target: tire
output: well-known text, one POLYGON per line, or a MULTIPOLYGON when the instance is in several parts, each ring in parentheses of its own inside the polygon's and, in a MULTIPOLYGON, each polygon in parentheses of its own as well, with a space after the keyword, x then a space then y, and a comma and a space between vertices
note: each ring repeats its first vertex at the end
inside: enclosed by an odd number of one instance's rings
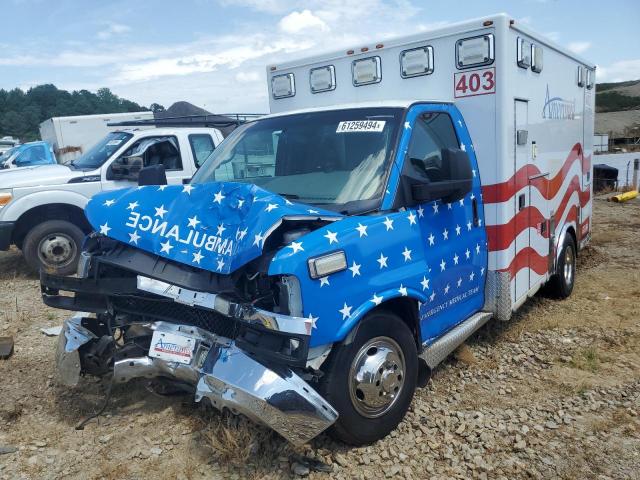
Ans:
POLYGON ((557 266, 556 274, 552 276, 548 287, 548 291, 554 298, 563 299, 569 297, 573 290, 575 282, 576 270, 576 245, 572 235, 567 234, 562 246, 557 266))
POLYGON ((369 444, 384 437, 397 427, 409 408, 416 387, 418 367, 418 360, 415 340, 412 333, 405 323, 394 313, 383 310, 377 310, 366 316, 358 327, 352 342, 339 344, 330 355, 319 383, 319 392, 339 413, 338 421, 329 429, 329 434, 334 438, 345 443, 357 446, 369 444), (356 375, 356 371, 369 373, 373 380, 366 382, 364 378, 356 375), (381 402, 381 406, 374 405, 376 401, 381 402), (397 371, 405 370, 398 376, 397 371), (392 350, 397 350, 394 357, 392 350), (398 392, 392 393, 396 387, 398 392))
POLYGON ((85 235, 79 227, 67 221, 61 220, 49 220, 32 227, 25 237, 22 250, 27 264, 35 271, 42 269, 46 272, 64 276, 76 273, 80 249, 85 235))

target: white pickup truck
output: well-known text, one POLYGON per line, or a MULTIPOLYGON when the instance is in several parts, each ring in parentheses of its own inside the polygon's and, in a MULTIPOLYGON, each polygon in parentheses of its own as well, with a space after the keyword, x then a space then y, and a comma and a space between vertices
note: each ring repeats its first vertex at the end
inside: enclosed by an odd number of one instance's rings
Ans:
POLYGON ((0 171, 0 250, 7 250, 12 244, 21 249, 29 266, 36 270, 42 268, 52 273, 70 274, 75 272, 83 238, 92 230, 83 212, 86 203, 95 193, 135 185, 138 168, 154 165, 164 165, 168 184, 179 184, 188 182, 199 167, 223 139, 221 130, 209 127, 163 127, 148 129, 123 129, 110 133, 78 159, 67 165, 50 165, 0 171))

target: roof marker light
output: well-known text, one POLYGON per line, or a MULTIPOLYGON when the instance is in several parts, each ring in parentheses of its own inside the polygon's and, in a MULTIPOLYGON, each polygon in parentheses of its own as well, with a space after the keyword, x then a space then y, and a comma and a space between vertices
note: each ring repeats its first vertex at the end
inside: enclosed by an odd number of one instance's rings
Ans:
POLYGON ((347 55, 352 55, 354 54, 354 50, 349 50, 345 53, 347 53, 347 55))
POLYGON ((370 49, 367 47, 362 47, 361 50, 361 52, 366 52, 370 49))
POLYGON ((375 48, 378 49, 380 49, 384 47, 384 45, 380 43, 381 44, 377 44, 375 48))

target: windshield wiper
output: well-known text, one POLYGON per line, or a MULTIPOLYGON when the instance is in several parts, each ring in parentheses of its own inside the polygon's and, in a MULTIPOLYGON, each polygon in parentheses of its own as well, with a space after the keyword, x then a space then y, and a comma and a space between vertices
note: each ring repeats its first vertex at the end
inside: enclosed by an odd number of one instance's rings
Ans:
POLYGON ((278 193, 278 195, 288 199, 299 199, 300 197, 299 195, 288 193, 278 193))

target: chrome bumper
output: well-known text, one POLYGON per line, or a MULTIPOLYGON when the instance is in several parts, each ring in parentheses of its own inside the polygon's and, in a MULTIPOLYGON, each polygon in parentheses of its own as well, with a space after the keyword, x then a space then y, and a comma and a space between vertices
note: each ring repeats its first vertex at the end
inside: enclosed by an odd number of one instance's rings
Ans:
MULTIPOLYGON (((295 445, 300 445, 312 439, 336 421, 338 415, 334 408, 296 374, 286 367, 269 368, 255 360, 235 346, 234 342, 194 327, 163 322, 156 322, 150 325, 150 329, 188 336, 195 340, 194 354, 190 364, 183 364, 146 356, 117 360, 114 365, 113 380, 118 383, 123 383, 135 378, 165 377, 195 386, 195 401, 206 398, 218 409, 228 408, 235 413, 242 413, 253 420, 267 425, 295 445)), ((77 314, 65 321, 59 340, 56 357, 60 380, 67 385, 76 385, 82 372, 78 348, 97 337, 81 325, 81 319, 87 314, 77 314)))

